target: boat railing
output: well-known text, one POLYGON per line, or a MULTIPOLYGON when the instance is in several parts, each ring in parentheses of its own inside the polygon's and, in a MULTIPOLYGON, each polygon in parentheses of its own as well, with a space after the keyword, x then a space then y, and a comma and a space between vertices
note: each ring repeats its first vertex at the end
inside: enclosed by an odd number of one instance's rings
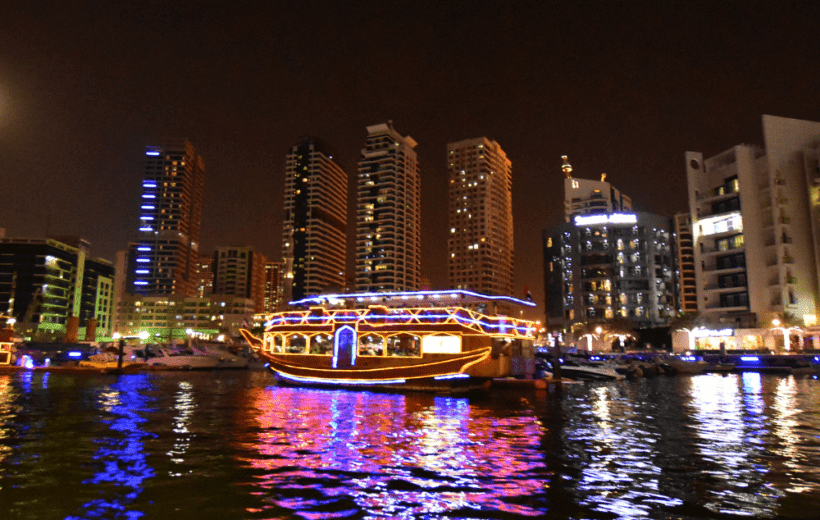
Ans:
POLYGON ((482 334, 510 336, 522 338, 534 338, 536 329, 531 321, 504 316, 488 316, 472 310, 461 307, 430 307, 389 309, 382 307, 372 307, 367 309, 325 309, 325 313, 318 313, 313 309, 306 311, 289 311, 274 315, 267 323, 267 331, 293 328, 304 329, 326 328, 336 323, 357 323, 367 325, 374 328, 419 325, 437 325, 444 324, 459 325, 482 334))

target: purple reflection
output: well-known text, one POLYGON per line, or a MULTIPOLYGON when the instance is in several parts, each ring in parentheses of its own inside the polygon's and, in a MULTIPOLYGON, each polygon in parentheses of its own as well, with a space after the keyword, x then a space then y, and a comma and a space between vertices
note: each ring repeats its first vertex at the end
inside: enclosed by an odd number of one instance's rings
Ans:
POLYGON ((258 485, 269 498, 271 509, 284 509, 306 518, 331 518, 356 514, 397 517, 477 511, 493 514, 542 515, 545 509, 521 504, 521 497, 540 495, 543 484, 536 476, 544 469, 543 456, 538 449, 542 428, 533 416, 502 418, 484 415, 466 399, 415 395, 400 395, 272 387, 255 391, 253 398, 261 431, 256 448, 259 456, 246 462, 260 472, 258 485))

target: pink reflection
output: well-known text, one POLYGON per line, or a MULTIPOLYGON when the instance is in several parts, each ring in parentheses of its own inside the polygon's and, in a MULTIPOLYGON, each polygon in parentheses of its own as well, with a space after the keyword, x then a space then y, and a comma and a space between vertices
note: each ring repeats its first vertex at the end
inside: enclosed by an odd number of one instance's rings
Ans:
POLYGON ((540 423, 533 417, 496 418, 473 408, 466 399, 442 398, 425 395, 397 395, 271 387, 251 390, 252 405, 260 414, 255 418, 261 428, 255 448, 259 456, 247 461, 250 466, 262 472, 258 477, 258 485, 275 507, 285 508, 310 518, 332 518, 343 508, 383 515, 399 516, 440 513, 458 510, 483 510, 532 516, 543 514, 540 510, 508 502, 505 498, 542 494, 543 483, 536 479, 520 477, 537 475, 544 465, 539 443, 543 433, 540 423))

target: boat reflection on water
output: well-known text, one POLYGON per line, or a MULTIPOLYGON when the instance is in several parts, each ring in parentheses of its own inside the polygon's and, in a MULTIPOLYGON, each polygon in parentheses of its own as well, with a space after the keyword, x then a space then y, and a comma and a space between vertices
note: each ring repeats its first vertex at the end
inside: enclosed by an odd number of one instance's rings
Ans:
POLYGON ((510 391, 481 393, 469 397, 271 386, 273 379, 263 371, 154 372, 119 375, 18 371, 0 376, 0 509, 8 520, 34 518, 286 518, 333 519, 376 518, 635 518, 661 519, 742 518, 807 518, 820 510, 820 380, 759 373, 716 374, 566 385, 561 392, 510 391))
POLYGON ((265 473, 257 483, 269 498, 271 508, 310 518, 326 518, 351 515, 398 515, 409 518, 415 515, 454 514, 479 510, 486 514, 541 515, 545 509, 519 503, 522 498, 540 493, 543 483, 536 470, 544 465, 539 448, 542 425, 533 416, 502 418, 479 414, 467 399, 419 394, 396 395, 295 388, 269 388, 254 390, 254 400, 260 412, 257 420, 261 429, 256 447, 259 457, 246 461, 250 466, 265 473))

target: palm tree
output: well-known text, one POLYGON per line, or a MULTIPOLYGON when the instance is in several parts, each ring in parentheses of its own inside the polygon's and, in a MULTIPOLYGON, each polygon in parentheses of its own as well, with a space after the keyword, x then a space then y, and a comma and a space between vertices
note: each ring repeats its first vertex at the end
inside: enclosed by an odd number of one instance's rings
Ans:
POLYGON ((669 328, 670 332, 680 331, 684 331, 687 333, 689 341, 688 340, 689 345, 688 350, 694 350, 694 337, 693 333, 696 328, 708 327, 710 323, 707 317, 701 316, 699 312, 694 311, 692 312, 682 312, 670 320, 669 328))
POLYGON ((620 316, 616 316, 605 321, 604 328, 604 338, 608 343, 618 338, 623 349, 625 340, 634 338, 634 322, 626 317, 620 316))
POLYGON ((775 328, 783 331, 784 347, 787 351, 790 350, 791 342, 791 332, 797 332, 800 337, 800 345, 802 349, 802 333, 800 320, 792 313, 784 311, 776 314, 772 320, 772 324, 775 328))
POLYGON ((699 312, 696 311, 692 312, 686 312, 680 313, 671 319, 669 325, 670 331, 676 331, 681 330, 689 332, 700 326, 703 326, 706 320, 701 316, 699 312))

